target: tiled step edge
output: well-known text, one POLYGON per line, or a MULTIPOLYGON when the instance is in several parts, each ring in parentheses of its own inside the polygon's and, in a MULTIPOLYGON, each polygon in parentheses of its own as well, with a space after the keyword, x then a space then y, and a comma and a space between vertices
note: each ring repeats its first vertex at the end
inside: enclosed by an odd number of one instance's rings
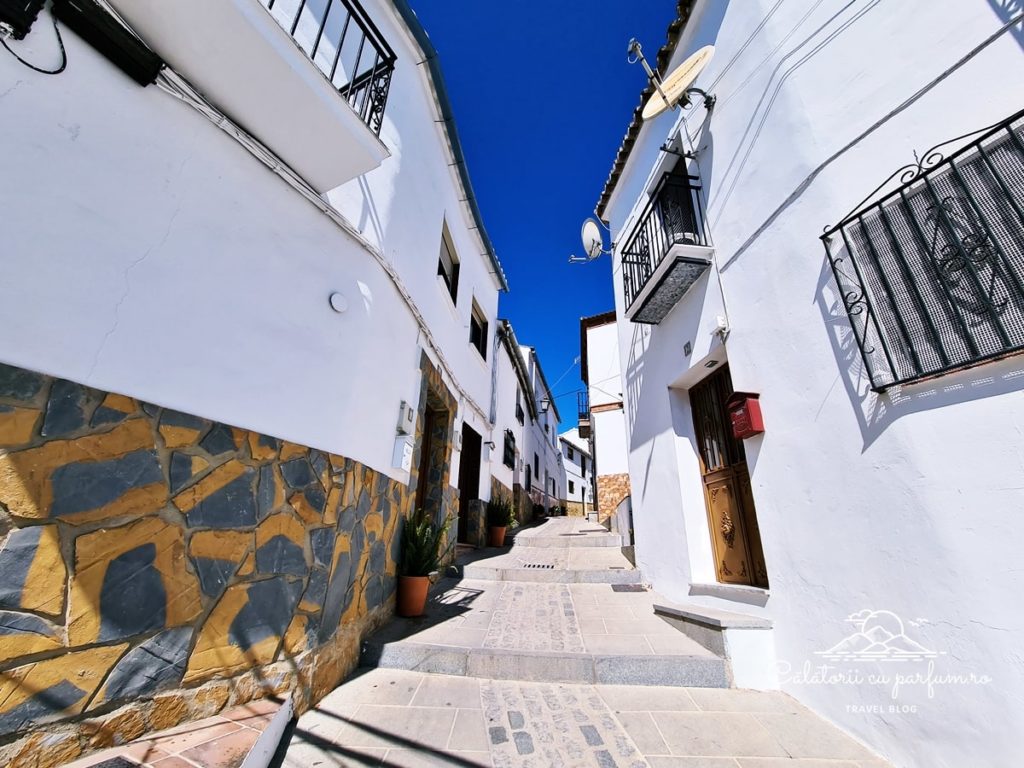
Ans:
POLYGON ((272 763, 290 722, 295 718, 294 705, 290 694, 285 699, 281 706, 270 721, 248 753, 240 768, 268 768, 272 763))
POLYGON ((488 649, 471 649, 437 645, 395 642, 382 644, 364 643, 360 666, 399 669, 428 673, 490 679, 516 680, 529 682, 723 688, 731 687, 729 668, 724 659, 689 655, 663 656, 641 655, 631 656, 488 649))
POLYGON ((528 548, 621 548, 623 544, 622 536, 618 534, 604 534, 591 536, 585 535, 551 536, 521 536, 516 538, 513 543, 515 549, 528 548))
POLYGON ((691 604, 682 605, 662 602, 653 604, 654 613, 690 638, 729 662, 735 687, 769 690, 779 689, 772 623, 768 618, 691 604))
POLYGON ((633 569, 557 569, 495 568, 470 564, 462 567, 462 578, 487 581, 511 581, 537 583, 588 583, 611 584, 637 584, 642 583, 641 571, 633 569))

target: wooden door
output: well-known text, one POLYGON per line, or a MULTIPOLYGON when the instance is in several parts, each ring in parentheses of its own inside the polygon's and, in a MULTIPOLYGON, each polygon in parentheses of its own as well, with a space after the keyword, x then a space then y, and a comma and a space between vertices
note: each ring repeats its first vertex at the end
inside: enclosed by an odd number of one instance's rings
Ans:
POLYGON ((705 493, 706 509, 716 563, 717 578, 720 582, 749 585, 767 588, 768 581, 743 444, 733 437, 725 405, 733 390, 727 364, 723 366, 689 391, 705 493))
POLYGON ((468 539, 469 508, 470 502, 479 498, 479 484, 481 465, 482 437, 468 425, 464 423, 462 429, 462 446, 460 460, 459 482, 460 500, 458 517, 457 538, 458 542, 465 543, 468 539))

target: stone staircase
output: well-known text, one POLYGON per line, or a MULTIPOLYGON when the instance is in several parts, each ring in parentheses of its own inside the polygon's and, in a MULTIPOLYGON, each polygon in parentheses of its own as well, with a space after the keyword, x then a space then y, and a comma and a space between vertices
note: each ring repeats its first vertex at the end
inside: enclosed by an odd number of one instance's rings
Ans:
POLYGON ((510 548, 477 550, 461 560, 461 577, 448 577, 439 584, 423 618, 396 619, 364 642, 360 665, 497 680, 594 684, 645 685, 723 688, 731 685, 730 669, 724 657, 654 612, 657 596, 642 587, 640 572, 621 554, 622 537, 582 518, 554 518, 537 527, 519 531, 510 548))

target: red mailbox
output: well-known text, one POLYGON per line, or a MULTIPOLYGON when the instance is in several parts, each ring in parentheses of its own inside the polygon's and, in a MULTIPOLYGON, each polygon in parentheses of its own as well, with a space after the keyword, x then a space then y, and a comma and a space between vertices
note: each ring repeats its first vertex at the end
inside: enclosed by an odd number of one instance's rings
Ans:
POLYGON ((738 439, 745 439, 764 432, 764 426, 762 414, 759 402, 759 394, 744 392, 735 392, 728 400, 726 404, 734 437, 738 439))

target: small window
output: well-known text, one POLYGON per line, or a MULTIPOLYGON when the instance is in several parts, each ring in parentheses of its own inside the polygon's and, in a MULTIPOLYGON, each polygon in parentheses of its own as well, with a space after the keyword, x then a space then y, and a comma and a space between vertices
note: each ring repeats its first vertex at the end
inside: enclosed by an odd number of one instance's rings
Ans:
POLYGON ((572 446, 567 446, 567 455, 568 459, 573 460, 574 458, 574 450, 572 446))
POLYGON ((506 430, 504 436, 503 463, 510 468, 514 468, 515 462, 515 438, 511 430, 506 430))
POLYGON ((487 347, 488 324, 482 312, 474 301, 471 314, 470 325, 470 344, 475 347, 483 359, 487 359, 486 351, 487 347))
POLYGON ((539 477, 539 457, 535 452, 534 457, 534 475, 539 477))
POLYGON ((580 459, 581 474, 584 478, 586 475, 587 460, 585 455, 581 453, 580 459))
POLYGON ((574 481, 570 480, 568 482, 568 489, 570 494, 575 492, 575 486, 574 481))
POLYGON ((437 274, 443 279, 453 302, 457 304, 459 273, 459 262, 452 244, 446 224, 442 228, 442 233, 437 274))

